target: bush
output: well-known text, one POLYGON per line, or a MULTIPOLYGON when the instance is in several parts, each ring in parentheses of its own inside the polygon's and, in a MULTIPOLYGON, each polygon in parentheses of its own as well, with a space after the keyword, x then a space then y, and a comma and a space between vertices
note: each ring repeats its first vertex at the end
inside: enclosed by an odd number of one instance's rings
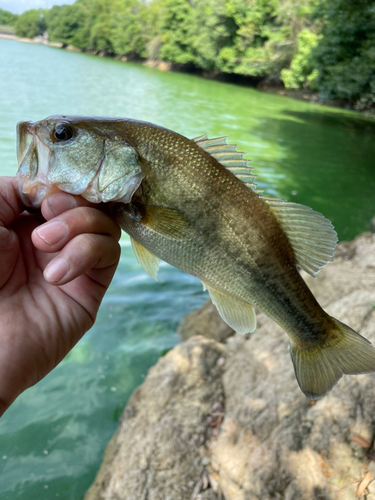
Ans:
POLYGON ((291 62, 290 69, 283 69, 281 72, 281 78, 286 88, 298 89, 304 87, 317 88, 317 84, 316 80, 318 76, 318 71, 314 67, 312 57, 312 50, 317 44, 320 37, 306 28, 299 33, 297 40, 297 49, 291 62))

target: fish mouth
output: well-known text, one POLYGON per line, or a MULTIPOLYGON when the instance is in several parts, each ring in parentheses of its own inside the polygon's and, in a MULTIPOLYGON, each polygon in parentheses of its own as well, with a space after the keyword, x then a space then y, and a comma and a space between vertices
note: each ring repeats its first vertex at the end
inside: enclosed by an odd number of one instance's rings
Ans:
POLYGON ((30 146, 33 141, 33 131, 31 122, 19 122, 17 125, 17 154, 18 166, 20 167, 25 157, 30 146))
POLYGON ((46 181, 46 175, 48 171, 51 152, 49 148, 42 143, 35 130, 35 123, 29 122, 19 122, 17 125, 17 158, 19 168, 16 175, 19 181, 19 193, 22 203, 27 207, 35 209, 39 208, 46 197, 54 193, 60 191, 54 186, 49 186, 46 181))
POLYGON ((41 207, 43 200, 55 193, 61 192, 61 190, 53 186, 49 186, 39 182, 29 183, 31 182, 26 183, 21 179, 19 179, 19 194, 22 204, 28 208, 37 209, 41 207))

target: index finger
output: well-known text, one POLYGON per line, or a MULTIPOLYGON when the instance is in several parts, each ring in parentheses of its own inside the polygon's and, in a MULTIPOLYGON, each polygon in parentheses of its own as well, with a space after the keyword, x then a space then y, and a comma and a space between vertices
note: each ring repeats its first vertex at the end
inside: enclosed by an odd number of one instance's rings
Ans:
POLYGON ((98 204, 94 204, 89 202, 80 196, 76 196, 61 191, 50 196, 44 200, 41 206, 42 216, 48 221, 53 218, 65 212, 74 208, 81 207, 90 207, 100 209, 104 206, 102 203, 98 204))

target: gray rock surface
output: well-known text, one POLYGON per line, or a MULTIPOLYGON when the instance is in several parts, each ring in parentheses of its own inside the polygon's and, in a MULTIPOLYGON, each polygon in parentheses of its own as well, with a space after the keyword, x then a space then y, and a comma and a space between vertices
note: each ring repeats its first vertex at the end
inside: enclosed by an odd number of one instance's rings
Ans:
POLYGON ((213 339, 219 342, 223 342, 235 334, 234 330, 225 323, 217 312, 216 308, 209 299, 204 306, 197 310, 191 312, 182 319, 176 333, 183 341, 194 336, 202 336, 213 339))
MULTIPOLYGON (((152 368, 144 382, 134 393, 125 409, 118 429, 107 450, 105 459, 96 479, 84 500, 259 500, 283 499, 288 500, 349 500, 359 498, 375 500, 375 452, 373 445, 375 426, 375 375, 348 376, 341 379, 329 395, 315 402, 307 400, 297 386, 288 350, 287 336, 280 327, 262 314, 258 314, 258 329, 248 338, 237 335, 227 337, 219 335, 218 340, 227 339, 225 344, 202 337, 193 337, 173 349, 152 368)), ((366 232, 350 244, 346 243, 339 245, 335 261, 320 272, 317 280, 305 275, 306 281, 319 301, 327 311, 375 343, 375 235, 366 232)), ((212 306, 205 304, 205 309, 194 315, 199 324, 197 330, 190 321, 184 320, 190 329, 205 334, 210 328, 202 323, 205 317, 211 327, 220 328, 219 320, 214 318, 212 306)))

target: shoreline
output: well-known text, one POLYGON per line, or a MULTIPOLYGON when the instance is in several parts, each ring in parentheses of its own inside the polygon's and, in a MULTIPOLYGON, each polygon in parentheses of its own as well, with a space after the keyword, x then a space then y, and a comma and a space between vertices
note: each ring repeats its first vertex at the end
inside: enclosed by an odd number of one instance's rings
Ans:
POLYGON ((197 75, 203 78, 246 86, 260 91, 307 102, 318 105, 322 105, 354 112, 366 118, 375 119, 375 112, 363 111, 353 108, 347 101, 322 99, 317 92, 306 89, 288 89, 281 85, 267 82, 267 78, 258 79, 244 75, 228 74, 215 71, 209 72, 198 69, 190 69, 183 65, 166 61, 134 58, 124 55, 116 54, 111 54, 104 51, 85 49, 81 49, 72 45, 66 45, 61 42, 49 42, 47 38, 42 36, 31 38, 18 37, 11 32, 0 31, 0 39, 7 39, 24 43, 44 45, 73 52, 81 53, 114 59, 123 62, 132 62, 139 63, 147 67, 155 68, 161 71, 183 72, 197 75))

